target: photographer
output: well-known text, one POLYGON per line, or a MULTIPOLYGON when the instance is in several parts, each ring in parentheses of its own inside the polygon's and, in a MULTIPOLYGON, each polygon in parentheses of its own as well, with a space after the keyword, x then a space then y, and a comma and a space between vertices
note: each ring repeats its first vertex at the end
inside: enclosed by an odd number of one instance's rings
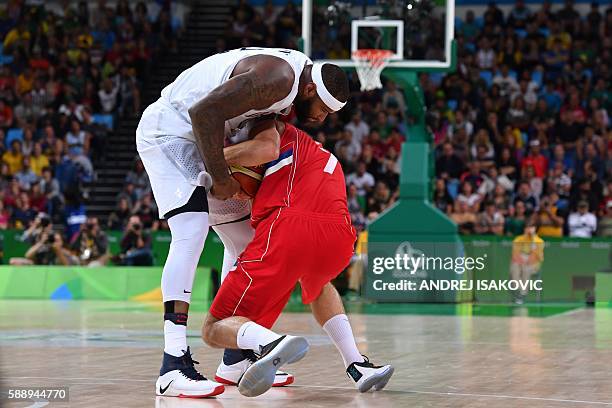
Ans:
POLYGON ((153 263, 153 256, 151 248, 151 237, 144 229, 139 217, 135 215, 130 217, 130 218, 120 244, 121 249, 120 262, 122 264, 130 266, 151 266, 153 263))
POLYGON ((71 255, 69 251, 63 247, 64 243, 61 234, 52 232, 49 225, 42 228, 40 233, 35 236, 36 241, 33 246, 29 248, 25 255, 25 258, 10 258, 10 265, 71 265, 76 264, 76 260, 71 255))
POLYGON ((37 242, 39 236, 43 233, 51 234, 52 229, 51 220, 49 216, 45 213, 40 212, 36 217, 30 225, 24 232, 21 236, 21 241, 26 242, 33 244, 37 242))
POLYGON ((97 217, 88 217, 86 223, 81 225, 80 230, 76 238, 71 245, 72 249, 79 258, 81 265, 93 266, 104 266, 107 262, 109 258, 108 249, 108 243, 106 234, 100 229, 97 217))

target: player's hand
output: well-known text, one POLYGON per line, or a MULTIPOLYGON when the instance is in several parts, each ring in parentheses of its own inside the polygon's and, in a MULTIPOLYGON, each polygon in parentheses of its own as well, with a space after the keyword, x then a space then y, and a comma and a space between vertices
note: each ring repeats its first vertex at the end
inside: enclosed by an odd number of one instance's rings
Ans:
POLYGON ((211 194, 216 198, 222 200, 226 200, 235 196, 241 191, 241 187, 239 183, 232 177, 228 177, 220 181, 214 181, 211 190, 211 194))
POLYGON ((241 188, 240 190, 233 198, 241 200, 249 200, 252 198, 241 188))

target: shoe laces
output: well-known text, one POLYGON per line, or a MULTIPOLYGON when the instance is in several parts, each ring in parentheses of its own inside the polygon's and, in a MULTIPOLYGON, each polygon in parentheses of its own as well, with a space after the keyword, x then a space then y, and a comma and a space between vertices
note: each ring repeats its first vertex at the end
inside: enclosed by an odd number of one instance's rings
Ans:
POLYGON ((246 360, 247 360, 252 363, 256 362, 260 357, 260 355, 256 353, 252 350, 242 350, 242 353, 246 360))
POLYGON ((187 347, 187 350, 182 350, 184 353, 181 358, 184 365, 184 367, 180 369, 180 372, 186 377, 193 380, 200 381, 205 381, 208 379, 205 377, 196 370, 194 364, 199 364, 199 362, 193 359, 189 347, 187 347))
POLYGON ((379 368, 382 366, 377 366, 370 362, 368 357, 364 355, 361 356, 364 358, 364 361, 360 363, 356 363, 354 364, 358 365, 362 367, 373 368, 379 368))

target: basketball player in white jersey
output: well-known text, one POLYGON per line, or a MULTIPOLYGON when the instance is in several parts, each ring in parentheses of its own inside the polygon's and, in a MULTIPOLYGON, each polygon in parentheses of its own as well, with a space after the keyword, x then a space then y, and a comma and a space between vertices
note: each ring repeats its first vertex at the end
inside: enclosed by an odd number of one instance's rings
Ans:
MULTIPOLYGON (((175 81, 162 90, 161 97, 144 111, 136 132, 137 148, 149 177, 161 218, 168 220, 172 238, 169 252, 163 271, 161 284, 164 306, 164 354, 156 389, 157 395, 204 397, 224 392, 221 383, 208 380, 196 370, 186 339, 186 325, 195 271, 210 225, 214 228, 225 245, 222 280, 254 234, 249 222, 250 202, 238 199, 241 187, 229 174, 223 150, 224 146, 242 141, 248 136, 248 125, 255 118, 273 114, 287 115, 293 104, 301 122, 305 124, 320 124, 328 114, 342 108, 348 98, 347 77, 340 68, 331 64, 315 64, 304 54, 295 50, 260 48, 242 48, 208 57, 180 74, 175 81)), ((226 350, 223 361, 217 372, 216 380, 231 384, 237 382, 252 358, 239 350, 226 350)), ((278 138, 259 138, 253 153, 255 164, 275 160, 279 154, 278 138)), ((273 385, 284 385, 293 382, 292 376, 279 371, 273 385)))

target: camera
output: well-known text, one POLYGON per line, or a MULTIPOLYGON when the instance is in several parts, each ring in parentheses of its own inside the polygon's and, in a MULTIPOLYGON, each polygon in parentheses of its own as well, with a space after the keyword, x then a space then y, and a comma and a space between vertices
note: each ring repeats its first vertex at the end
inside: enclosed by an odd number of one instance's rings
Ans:
POLYGON ((46 215, 40 215, 39 217, 40 221, 40 225, 44 228, 46 228, 51 222, 50 218, 46 215))
POLYGON ((134 231, 140 231, 142 227, 143 226, 139 223, 134 223, 132 227, 134 231))
POLYGON ((46 242, 49 244, 53 244, 55 241, 55 236, 54 234, 50 234, 47 238, 46 242))

